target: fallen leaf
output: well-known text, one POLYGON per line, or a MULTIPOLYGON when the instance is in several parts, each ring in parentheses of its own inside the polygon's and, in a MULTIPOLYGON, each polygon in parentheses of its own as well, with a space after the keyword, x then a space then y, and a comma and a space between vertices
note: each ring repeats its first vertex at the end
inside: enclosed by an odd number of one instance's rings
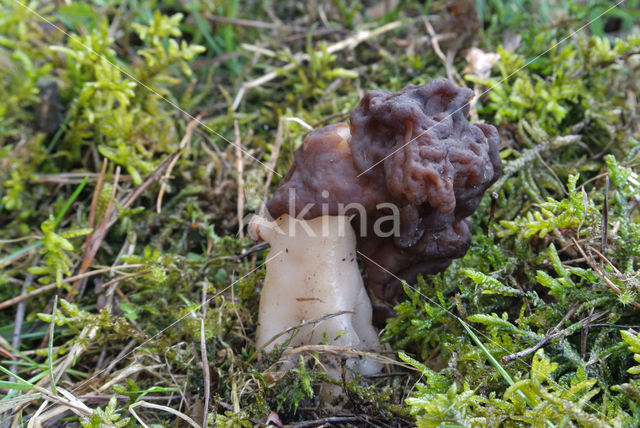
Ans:
POLYGON ((466 56, 468 63, 462 71, 463 74, 472 74, 484 78, 489 78, 493 66, 500 58, 499 53, 487 53, 476 47, 468 49, 466 56))

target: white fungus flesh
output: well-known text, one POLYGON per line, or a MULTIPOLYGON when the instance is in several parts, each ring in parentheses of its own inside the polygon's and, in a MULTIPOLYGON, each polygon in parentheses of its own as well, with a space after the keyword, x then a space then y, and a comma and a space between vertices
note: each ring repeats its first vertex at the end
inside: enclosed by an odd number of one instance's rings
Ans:
MULTIPOLYGON (((325 344, 358 351, 379 351, 381 347, 376 332, 371 323, 372 308, 359 271, 356 258, 356 236, 346 216, 324 216, 309 220, 298 220, 285 214, 272 222, 256 216, 249 225, 249 232, 254 239, 262 239, 272 246, 266 262, 266 274, 260 301, 256 345, 268 351, 290 339, 290 346, 325 344)), ((347 359, 347 368, 363 374, 371 374, 380 370, 380 364, 348 352, 340 356, 347 359)))

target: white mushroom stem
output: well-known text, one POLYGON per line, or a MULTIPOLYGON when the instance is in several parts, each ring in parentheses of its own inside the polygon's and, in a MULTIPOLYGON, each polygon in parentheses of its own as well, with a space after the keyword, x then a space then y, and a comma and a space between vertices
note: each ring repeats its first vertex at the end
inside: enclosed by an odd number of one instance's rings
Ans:
MULTIPOLYGON (((256 342, 257 347, 265 346, 266 352, 290 339, 290 346, 326 344, 362 351, 378 351, 382 348, 371 322, 372 308, 359 271, 356 258, 356 236, 346 216, 326 216, 307 221, 284 215, 272 222, 256 216, 249 225, 249 233, 255 239, 262 239, 270 244, 271 250, 266 263, 266 274, 260 301, 256 342), (313 324, 308 321, 323 319, 313 324), (300 326, 299 330, 290 328, 300 326)), ((354 354, 347 354, 347 367, 362 374, 370 374, 380 370, 380 365, 370 360, 357 358, 354 354)))

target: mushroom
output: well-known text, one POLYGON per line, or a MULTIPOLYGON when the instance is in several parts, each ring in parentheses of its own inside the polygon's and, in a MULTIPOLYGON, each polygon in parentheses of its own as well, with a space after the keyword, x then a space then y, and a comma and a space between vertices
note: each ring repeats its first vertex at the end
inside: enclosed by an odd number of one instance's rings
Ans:
MULTIPOLYGON (((247 227, 252 239, 268 241, 272 250, 266 263, 266 275, 261 295, 256 336, 256 345, 268 351, 288 340, 292 346, 307 344, 327 344, 358 351, 378 351, 382 349, 371 322, 372 308, 357 264, 356 247, 356 236, 346 212, 340 215, 323 215, 319 207, 310 206, 311 212, 306 216, 299 216, 301 211, 292 206, 292 215, 282 212, 274 222, 255 215, 247 227), (289 331, 294 326, 301 326, 298 330, 289 331)), ((306 166, 307 162, 314 166, 309 168, 310 186, 299 186, 299 190, 310 195, 315 192, 329 200, 338 200, 324 189, 312 187, 313 183, 318 183, 323 174, 331 174, 340 183, 339 174, 351 168, 351 175, 355 174, 352 164, 349 143, 350 132, 348 124, 336 124, 317 130, 308 135, 282 185, 286 186, 297 165, 306 166)), ((376 373, 381 365, 353 354, 347 360, 347 366, 354 371, 364 374, 376 373)), ((338 191, 339 197, 345 199, 353 192, 360 192, 363 197, 367 190, 358 186, 348 190, 331 185, 330 189, 338 191)), ((338 377, 337 362, 326 358, 324 363, 329 365, 327 372, 333 377, 338 377)), ((291 187, 291 196, 295 198, 296 187, 291 187)), ((331 209, 335 214, 339 211, 337 205, 331 209)))
MULTIPOLYGON (((350 122, 331 125, 311 132, 295 154, 294 162, 266 207, 274 223, 257 217, 251 224, 252 237, 265 239, 279 255, 267 262, 267 271, 260 309, 257 344, 266 344, 276 334, 304 321, 341 311, 351 312, 321 322, 299 333, 294 343, 319 343, 324 330, 327 341, 364 350, 380 349, 370 318, 371 310, 355 262, 355 244, 359 247, 378 320, 393 314, 391 307, 401 289, 398 278, 412 282, 418 274, 433 274, 446 269, 453 259, 463 256, 471 245, 470 216, 476 209, 485 191, 500 175, 501 163, 498 151, 499 136, 494 126, 482 124, 472 125, 466 120, 473 91, 456 86, 448 80, 440 78, 422 86, 410 85, 398 92, 372 91, 366 94, 351 114, 350 122), (294 231, 295 237, 274 231, 278 226, 294 231), (335 237, 341 222, 345 225, 343 237, 335 237), (318 238, 307 238, 309 230, 322 232, 318 238), (320 231, 317 221, 329 226, 320 231), (319 304, 310 309, 314 301, 319 304)), ((288 337, 284 334, 270 343, 283 343, 288 337)))

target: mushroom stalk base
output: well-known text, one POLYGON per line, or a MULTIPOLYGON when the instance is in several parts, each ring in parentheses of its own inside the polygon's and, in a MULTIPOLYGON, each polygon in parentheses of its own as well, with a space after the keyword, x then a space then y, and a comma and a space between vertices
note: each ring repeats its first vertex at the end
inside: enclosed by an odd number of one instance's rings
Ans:
MULTIPOLYGON (((380 351, 382 348, 371 322, 372 308, 359 271, 356 258, 356 236, 346 216, 326 216, 308 220, 298 220, 286 214, 272 222, 256 216, 249 225, 249 233, 255 239, 262 239, 270 244, 271 250, 266 263, 266 275, 260 301, 256 342, 257 347, 263 347, 267 351, 290 340, 289 346, 312 345, 331 345, 357 351, 380 351)), ((347 368, 365 375, 381 371, 381 365, 369 359, 360 357, 355 353, 347 352, 340 356, 346 359, 347 368)), ((339 375, 339 361, 334 358, 323 361, 330 376, 339 375)))

